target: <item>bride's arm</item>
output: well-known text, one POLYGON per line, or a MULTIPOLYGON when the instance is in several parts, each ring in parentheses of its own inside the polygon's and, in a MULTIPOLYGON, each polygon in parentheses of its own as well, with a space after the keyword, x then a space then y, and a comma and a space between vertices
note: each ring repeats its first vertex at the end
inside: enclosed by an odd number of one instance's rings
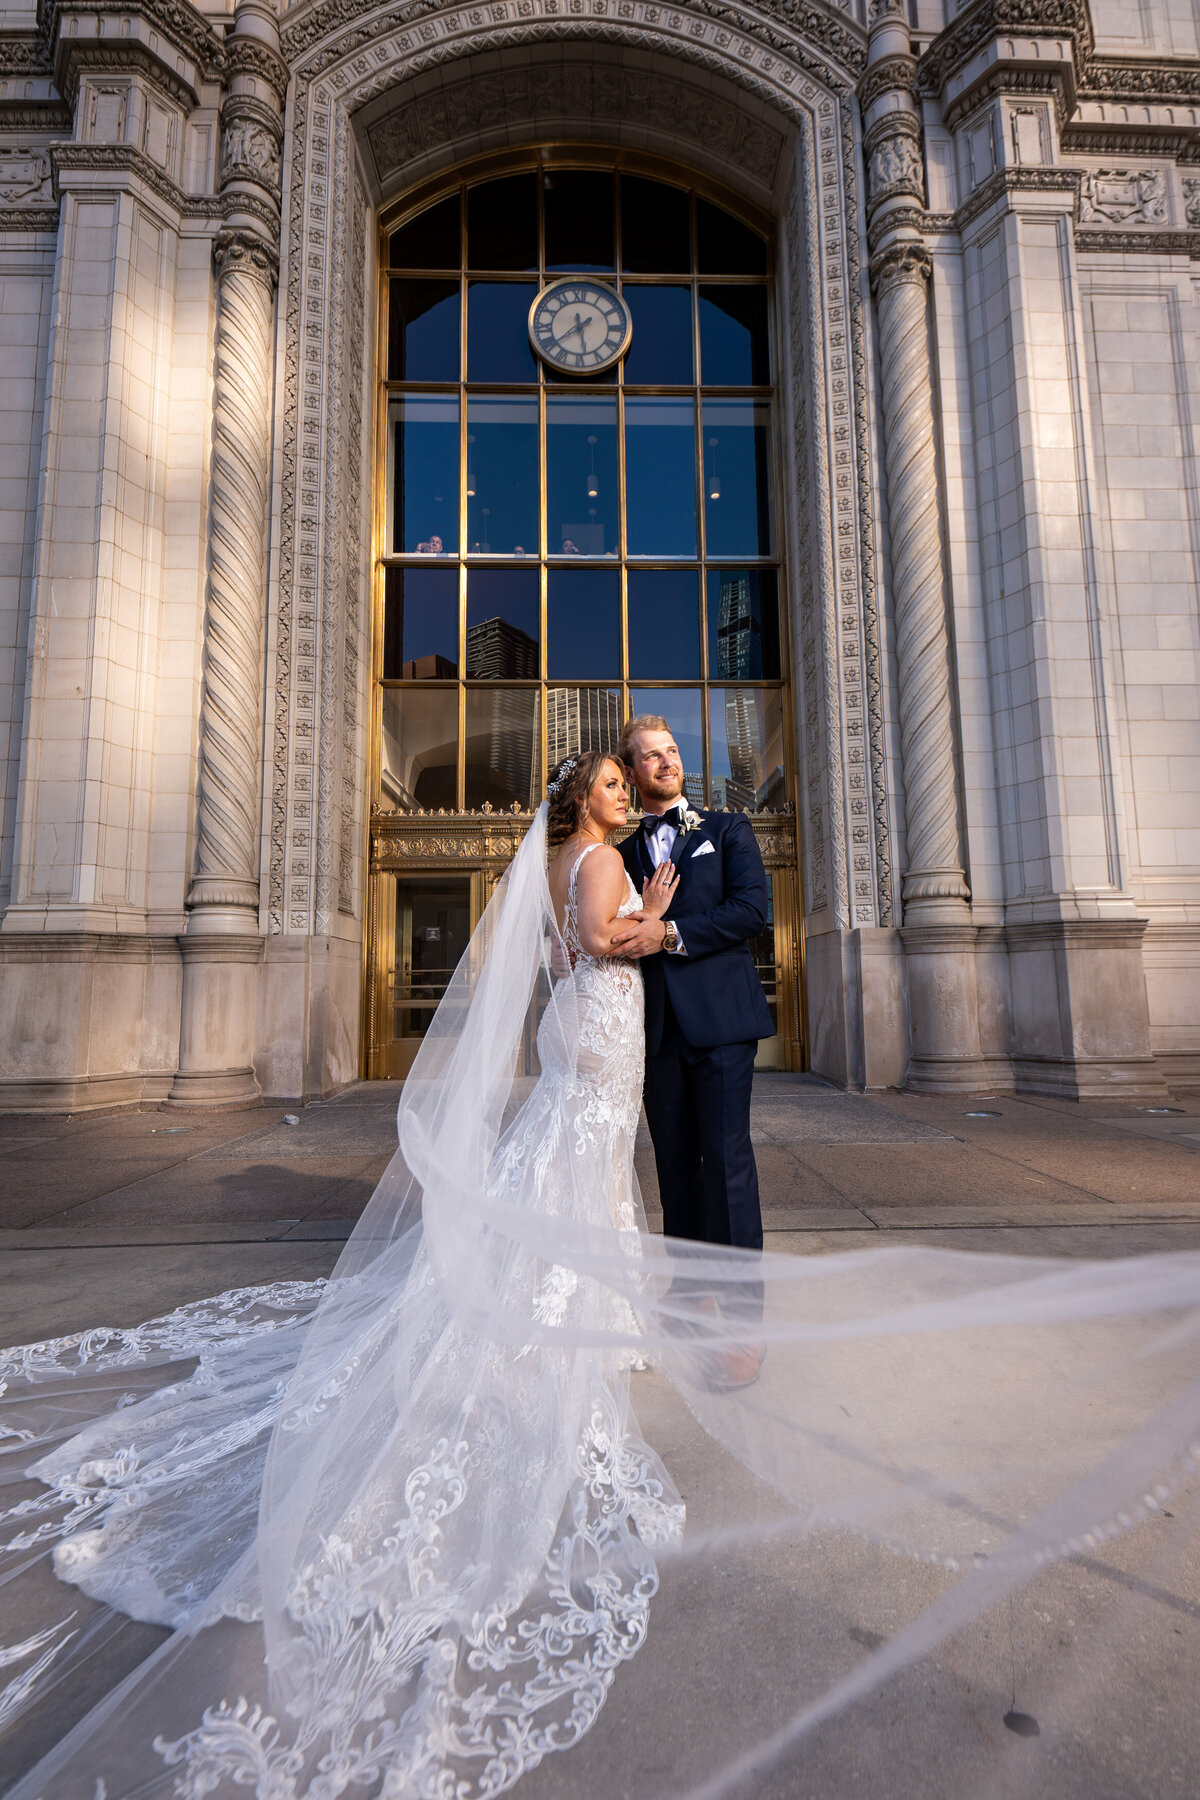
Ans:
POLYGON ((581 947, 591 955, 617 954, 612 949, 612 935, 625 921, 618 919, 618 910, 629 893, 623 860, 615 847, 604 845, 586 856, 580 866, 577 881, 578 924, 581 947))

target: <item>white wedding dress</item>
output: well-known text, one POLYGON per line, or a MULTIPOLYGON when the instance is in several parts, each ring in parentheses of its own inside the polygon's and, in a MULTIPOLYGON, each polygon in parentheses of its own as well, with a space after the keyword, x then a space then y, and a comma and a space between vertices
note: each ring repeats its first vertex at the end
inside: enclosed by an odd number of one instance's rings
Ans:
MULTIPOLYGON (((402 1090, 398 1151, 327 1283, 285 1283, 218 1296, 132 1330, 99 1330, 3 1353, 0 1451, 17 1498, 0 1516, 0 1544, 26 1626, 0 1653, 0 1720, 16 1719, 13 1800, 334 1800, 341 1795, 483 1800, 589 1731, 619 1667, 643 1645, 662 1557, 690 1553, 680 1498, 629 1411, 630 1368, 648 1360, 670 1378, 705 1428, 787 1502, 801 1525, 830 1524, 969 1571, 936 1617, 869 1658, 855 1692, 926 1648, 1048 1561, 1156 1506, 1200 1456, 1200 1256, 1083 1264, 912 1248, 809 1257, 763 1255, 648 1236, 632 1169, 644 1054, 640 971, 581 950, 573 868, 561 934, 549 899, 544 806, 470 945, 402 1090), (741 1394, 712 1389, 713 1358, 751 1343, 767 1349, 762 1380, 741 1394), (47 1751, 37 1709, 43 1695, 70 1729, 47 1751), (746 1321, 746 1282, 762 1283, 763 1317, 746 1321), (132 1619, 170 1628, 156 1649, 132 1619)), ((798 1730, 852 1691, 797 1711, 798 1730)))

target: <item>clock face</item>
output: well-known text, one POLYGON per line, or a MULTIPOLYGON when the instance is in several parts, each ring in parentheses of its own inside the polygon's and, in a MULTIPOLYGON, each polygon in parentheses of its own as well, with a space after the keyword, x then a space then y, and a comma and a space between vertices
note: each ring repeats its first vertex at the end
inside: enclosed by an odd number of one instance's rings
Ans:
POLYGON ((535 299, 529 313, 529 335, 535 351, 550 367, 574 374, 592 374, 612 367, 628 349, 632 331, 631 312, 623 299, 611 287, 594 281, 566 279, 548 284, 535 299))

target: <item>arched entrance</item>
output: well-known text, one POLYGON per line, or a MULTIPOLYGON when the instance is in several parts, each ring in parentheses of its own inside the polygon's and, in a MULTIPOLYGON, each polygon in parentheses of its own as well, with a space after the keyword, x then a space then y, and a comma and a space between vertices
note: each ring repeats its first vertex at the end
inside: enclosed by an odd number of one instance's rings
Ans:
POLYGON ((380 371, 370 733, 371 837, 366 975, 366 1065, 370 1076, 403 1076, 489 892, 541 797, 546 769, 579 748, 613 748, 628 712, 666 714, 684 753, 689 800, 751 813, 772 878, 772 919, 754 949, 780 1033, 763 1046, 763 1066, 801 1067, 803 1052, 794 736, 778 424, 777 341, 770 220, 682 167, 640 154, 555 144, 474 160, 385 208, 380 218, 380 371), (544 284, 604 282, 628 306, 633 337, 616 366, 599 372, 548 365, 531 344, 529 314, 544 284))

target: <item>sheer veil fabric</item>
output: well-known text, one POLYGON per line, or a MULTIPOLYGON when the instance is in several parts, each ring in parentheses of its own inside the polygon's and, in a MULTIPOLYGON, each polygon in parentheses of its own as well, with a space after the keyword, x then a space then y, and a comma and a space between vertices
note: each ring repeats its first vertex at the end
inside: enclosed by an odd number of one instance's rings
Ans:
MULTIPOLYGON (((709 1433, 763 1482, 798 1527, 834 1526, 964 1572, 938 1607, 822 1699, 798 1695, 795 1720, 762 1755, 923 1651, 1048 1561, 1100 1540, 1161 1503, 1200 1458, 1200 1255, 1083 1263, 904 1248, 805 1258, 669 1242, 647 1234, 631 1165, 642 1072, 641 976, 627 964, 582 954, 569 911, 561 934, 550 906, 544 806, 485 914, 423 1044, 399 1101, 399 1148, 329 1280, 229 1292, 131 1330, 99 1330, 3 1353, 4 1610, 21 1628, 0 1654, 0 1724, 11 1720, 15 1800, 255 1794, 261 1800, 329 1800, 343 1794, 466 1799, 502 1793, 550 1753, 573 1746, 596 1720, 618 1668, 642 1647, 663 1557, 720 1558, 722 1547, 689 1540, 679 1496, 629 1408, 630 1367, 649 1362, 667 1375, 709 1433), (765 1347, 760 1381, 731 1393, 719 1381, 723 1351, 765 1347), (50 1715, 76 1723, 50 1744, 50 1715)), ((705 1782, 705 1796, 731 1791, 748 1766, 745 1756, 705 1782)), ((755 1514, 740 1538, 768 1529, 755 1514)))

